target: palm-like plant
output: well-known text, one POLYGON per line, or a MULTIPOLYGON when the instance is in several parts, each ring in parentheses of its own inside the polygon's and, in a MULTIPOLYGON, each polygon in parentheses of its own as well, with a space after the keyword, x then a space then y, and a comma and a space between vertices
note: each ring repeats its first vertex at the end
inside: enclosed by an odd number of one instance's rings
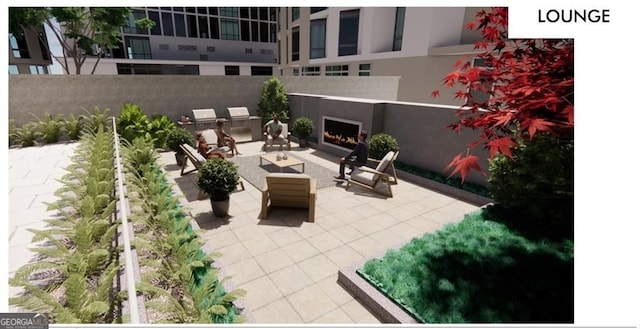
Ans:
POLYGON ((71 140, 78 140, 83 130, 85 123, 86 117, 83 115, 76 116, 71 112, 64 121, 63 124, 63 130, 67 136, 71 140))
POLYGON ((110 130, 111 126, 109 123, 109 119, 108 112, 111 110, 108 108, 101 110, 98 106, 94 106, 93 112, 89 112, 87 109, 83 108, 81 109, 88 114, 85 117, 87 121, 85 127, 90 131, 97 133, 101 127, 105 130, 110 130))

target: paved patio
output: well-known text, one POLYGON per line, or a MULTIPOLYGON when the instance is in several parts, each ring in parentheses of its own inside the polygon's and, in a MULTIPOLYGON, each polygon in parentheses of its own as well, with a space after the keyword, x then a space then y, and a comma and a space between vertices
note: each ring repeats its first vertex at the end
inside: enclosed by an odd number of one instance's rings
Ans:
MULTIPOLYGON (((346 191, 342 183, 318 191, 315 223, 305 222, 306 210, 274 209, 267 220, 256 219, 260 210, 261 192, 245 181, 245 190, 232 193, 229 219, 213 217, 209 200, 197 200, 196 172, 181 177, 172 152, 161 153, 160 160, 186 211, 203 231, 202 237, 208 248, 222 253, 219 263, 225 274, 232 277, 231 282, 234 287, 245 289, 247 294, 243 301, 251 323, 308 323, 371 324, 381 322, 337 283, 338 270, 356 262, 380 255, 387 249, 400 246, 410 239, 441 228, 445 224, 461 220, 463 215, 479 207, 401 180, 393 188, 394 198, 386 198, 355 186, 346 191)), ((43 228, 42 219, 50 215, 41 201, 55 201, 53 193, 60 185, 55 179, 62 176, 74 149, 75 144, 62 144, 33 148, 9 150, 10 203, 9 234, 9 276, 32 257, 28 249, 32 235, 25 228, 43 228)), ((290 154, 337 171, 337 157, 312 149, 298 149, 295 144, 290 154)), ((238 144, 242 156, 261 153, 259 142, 238 144)), ((10 296, 16 294, 17 289, 9 287, 10 296)))

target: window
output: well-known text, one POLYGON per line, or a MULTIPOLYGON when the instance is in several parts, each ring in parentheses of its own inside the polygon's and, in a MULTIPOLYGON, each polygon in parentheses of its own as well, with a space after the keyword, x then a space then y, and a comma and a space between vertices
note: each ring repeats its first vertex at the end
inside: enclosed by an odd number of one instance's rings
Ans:
POLYGON ((199 69, 198 65, 182 65, 160 64, 129 64, 117 63, 117 70, 119 75, 199 75, 199 69))
POLYGON ((401 50, 402 46, 403 33, 404 23, 405 11, 405 7, 398 7, 396 10, 396 15, 394 33, 393 47, 392 50, 397 51, 401 50))
POLYGON ((279 8, 274 7, 270 7, 269 10, 269 20, 274 22, 278 21, 277 16, 278 16, 277 12, 278 13, 279 8))
POLYGON ((209 15, 218 15, 218 8, 216 7, 208 7, 209 13, 209 15))
POLYGON ((127 21, 127 25, 123 27, 123 31, 126 33, 137 34, 148 34, 148 32, 147 28, 142 28, 137 26, 136 21, 140 19, 147 18, 146 13, 142 10, 133 10, 127 21))
POLYGON ((148 38, 140 37, 126 37, 125 40, 127 52, 128 59, 151 59, 151 51, 150 44, 148 38))
POLYGON ((257 21, 251 21, 251 37, 252 37, 251 41, 259 41, 259 22, 257 21))
POLYGON ((251 17, 252 19, 256 19, 260 18, 258 16, 258 8, 256 7, 251 7, 250 9, 251 17))
POLYGON ((203 16, 198 16, 198 20, 199 34, 200 38, 209 38, 209 30, 207 21, 208 21, 207 17, 203 16))
POLYGON ((236 7, 220 7, 220 16, 234 17, 238 17, 238 8, 236 7))
POLYGON ((151 28, 151 34, 154 35, 162 35, 161 30, 160 13, 156 11, 148 11, 148 15, 149 19, 155 23, 154 27, 151 28))
POLYGON ((266 21, 269 20, 268 7, 259 7, 259 19, 262 20, 266 21))
POLYGON ((247 20, 242 20, 240 21, 241 35, 241 40, 246 41, 251 41, 250 24, 251 23, 247 20))
POLYGON ((19 70, 17 65, 9 65, 9 74, 11 75, 15 75, 19 74, 19 70))
POLYGON ((313 14, 324 10, 328 8, 326 7, 310 7, 310 13, 313 14))
POLYGON ((221 19, 220 21, 221 38, 224 40, 238 40, 240 39, 238 21, 233 19, 221 19))
POLYGON ((33 75, 39 75, 46 74, 46 70, 44 66, 40 65, 31 65, 29 66, 30 70, 30 73, 33 75))
POLYGON ((242 18, 246 18, 246 19, 250 18, 249 13, 249 8, 247 7, 241 7, 240 10, 240 17, 242 18))
POLYGON ((319 76, 320 74, 320 67, 318 66, 310 66, 308 67, 303 67, 302 70, 302 75, 305 76, 319 76))
POLYGON ((211 34, 210 34, 212 39, 219 39, 220 37, 220 33, 219 28, 218 21, 217 17, 210 17, 209 20, 210 24, 211 34))
POLYGON ((164 13, 163 11, 162 16, 162 23, 163 35, 168 36, 174 36, 173 25, 172 15, 169 13, 164 13))
POLYGON ((46 35, 42 32, 38 32, 38 41, 42 56, 43 60, 51 60, 51 58, 48 46, 46 43, 47 41, 46 35))
POLYGON ((254 75, 271 76, 273 73, 273 68, 269 66, 251 66, 251 73, 252 77, 254 75))
POLYGON ((186 37, 185 20, 184 15, 182 14, 175 14, 174 18, 175 20, 175 24, 176 36, 181 37, 186 37))
POLYGON ((328 76, 348 76, 349 74, 348 75, 349 66, 347 65, 329 65, 325 67, 325 75, 328 76))
POLYGON ((371 65, 369 64, 360 64, 359 67, 359 76, 370 76, 371 74, 371 65))
POLYGON ((193 38, 198 38, 197 19, 195 15, 187 15, 187 23, 188 37, 193 38))
POLYGON ((358 37, 359 19, 359 10, 351 10, 347 11, 342 11, 340 14, 339 37, 339 41, 338 56, 354 55, 357 54, 358 37))
POLYGON ((14 58, 30 58, 30 54, 29 53, 27 44, 23 36, 21 37, 15 37, 11 32, 9 35, 10 43, 12 51, 14 58))
POLYGON ((322 58, 326 57, 325 51, 326 43, 326 19, 320 19, 318 20, 312 20, 310 23, 310 58, 322 58))
POLYGON ((292 61, 298 61, 299 59, 299 44, 300 38, 299 27, 296 27, 292 29, 292 61))
POLYGON ((276 24, 274 23, 270 23, 270 37, 269 42, 274 43, 276 43, 277 39, 277 35, 276 24))
POLYGON ((292 22, 297 20, 298 18, 299 20, 300 12, 300 7, 292 7, 291 10, 292 10, 291 12, 292 16, 291 14, 292 19, 291 20, 292 22))
POLYGON ((269 42, 269 32, 268 23, 266 22, 260 22, 260 42, 269 42))
POLYGON ((293 71, 293 75, 295 76, 299 76, 300 74, 300 70, 298 68, 294 68, 293 71))
POLYGON ((484 62, 481 58, 474 58, 472 62, 472 67, 477 67, 481 69, 480 79, 475 81, 470 82, 467 89, 468 95, 465 105, 470 106, 485 106, 490 98, 493 85, 490 81, 483 76, 482 72, 486 71, 490 69, 484 62))
POLYGON ((225 75, 240 75, 240 71, 239 66, 226 66, 225 64, 225 75))

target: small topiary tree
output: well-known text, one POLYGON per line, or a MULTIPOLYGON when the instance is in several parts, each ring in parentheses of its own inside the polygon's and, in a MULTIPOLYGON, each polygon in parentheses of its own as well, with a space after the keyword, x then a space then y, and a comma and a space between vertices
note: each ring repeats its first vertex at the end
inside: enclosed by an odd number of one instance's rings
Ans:
POLYGON ((199 170, 197 184, 200 189, 209 195, 211 200, 218 201, 222 201, 228 199, 230 194, 236 189, 240 179, 236 166, 233 162, 220 158, 215 158, 206 161, 199 170))
POLYGON ((289 110, 288 97, 287 97, 284 85, 276 77, 272 77, 263 83, 262 94, 259 103, 258 102, 259 113, 263 120, 263 124, 270 120, 274 114, 278 114, 281 122, 286 122, 289 118, 289 110))
POLYGON ((292 128, 294 136, 299 137, 299 143, 301 147, 306 147, 306 143, 314 128, 314 124, 312 120, 306 117, 300 117, 295 120, 292 128))
POLYGON ((372 136, 369 142, 369 157, 380 160, 390 151, 398 151, 399 147, 396 139, 389 135, 384 133, 379 133, 372 136))

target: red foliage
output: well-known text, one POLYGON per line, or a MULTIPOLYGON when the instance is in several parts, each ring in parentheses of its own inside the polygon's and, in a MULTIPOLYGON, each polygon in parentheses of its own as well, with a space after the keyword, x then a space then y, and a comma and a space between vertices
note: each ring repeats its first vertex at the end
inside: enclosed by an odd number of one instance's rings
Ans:
MULTIPOLYGON (((484 62, 485 67, 472 67, 469 59, 459 61, 454 71, 446 75, 442 81, 445 86, 452 87, 461 85, 465 88, 455 93, 455 99, 469 99, 471 89, 480 89, 492 95, 485 104, 467 104, 456 111, 457 122, 447 127, 457 132, 464 128, 470 128, 481 132, 479 140, 472 143, 469 147, 481 145, 488 149, 492 159, 498 152, 511 157, 511 147, 515 146, 517 137, 534 138, 537 133, 547 132, 566 139, 573 139, 574 47, 573 39, 507 39, 508 8, 496 7, 489 12, 481 11, 476 14, 476 22, 464 25, 471 30, 475 27, 482 32, 483 39, 475 44, 475 48, 484 51, 476 56, 484 62), (489 91, 485 86, 493 86, 489 91)), ((481 171, 477 156, 470 155, 468 148, 464 157, 462 152, 455 157, 445 170, 454 169, 451 175, 460 172, 463 182, 470 169, 481 171)), ((432 95, 437 96, 440 92, 434 91, 432 95)))

